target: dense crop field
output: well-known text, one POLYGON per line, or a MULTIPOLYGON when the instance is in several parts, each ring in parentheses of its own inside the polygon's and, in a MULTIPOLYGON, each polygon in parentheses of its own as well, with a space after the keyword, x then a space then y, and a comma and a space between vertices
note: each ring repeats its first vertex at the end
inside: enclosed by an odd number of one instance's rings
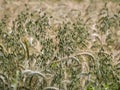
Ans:
POLYGON ((52 1, 42 0, 1 0, 0 5, 0 90, 120 90, 120 0, 108 0, 104 1, 96 0, 51 0, 52 1))

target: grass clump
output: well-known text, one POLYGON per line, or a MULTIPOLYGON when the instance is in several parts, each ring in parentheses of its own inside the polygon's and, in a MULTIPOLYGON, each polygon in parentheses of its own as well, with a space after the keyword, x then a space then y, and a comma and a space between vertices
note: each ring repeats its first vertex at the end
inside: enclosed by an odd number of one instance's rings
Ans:
MULTIPOLYGON (((110 10, 106 3, 98 13, 98 15, 95 22, 91 22, 93 18, 88 15, 87 20, 80 12, 74 17, 69 16, 69 14, 64 17, 65 20, 63 22, 55 24, 50 22, 56 19, 47 13, 48 12, 41 9, 39 10, 32 10, 27 7, 16 16, 14 20, 12 20, 12 26, 8 26, 9 18, 6 14, 0 21, 0 90, 42 90, 119 90, 120 86, 120 78, 119 61, 120 57, 119 47, 118 42, 119 44, 119 34, 118 34, 120 27, 119 28, 120 21, 119 23, 120 18, 119 16, 120 11, 116 9, 116 12, 111 14, 110 10)), ((87 14, 90 11, 86 11, 87 14)))

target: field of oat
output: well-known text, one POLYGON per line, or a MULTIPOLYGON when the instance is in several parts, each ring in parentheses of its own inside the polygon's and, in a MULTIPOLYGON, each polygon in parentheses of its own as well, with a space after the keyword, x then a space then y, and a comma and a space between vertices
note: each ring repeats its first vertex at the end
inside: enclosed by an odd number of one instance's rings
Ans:
POLYGON ((120 0, 0 0, 0 90, 120 90, 120 0))

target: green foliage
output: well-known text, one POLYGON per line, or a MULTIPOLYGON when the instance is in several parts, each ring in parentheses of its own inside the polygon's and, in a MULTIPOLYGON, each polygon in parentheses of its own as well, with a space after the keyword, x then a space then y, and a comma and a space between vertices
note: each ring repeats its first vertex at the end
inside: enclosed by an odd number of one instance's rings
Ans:
MULTIPOLYGON (((78 14, 77 18, 66 16, 65 21, 60 24, 57 24, 57 28, 52 24, 50 24, 51 20, 51 16, 46 12, 42 10, 38 11, 30 10, 28 8, 20 13, 18 15, 12 22, 12 25, 9 29, 8 22, 8 17, 6 14, 0 21, 0 90, 7 90, 5 89, 12 90, 10 89, 19 90, 76 90, 119 90, 120 86, 120 68, 119 70, 120 63, 119 59, 120 59, 119 51, 114 49, 114 44, 117 43, 119 35, 116 34, 120 28, 120 11, 115 12, 117 13, 110 14, 109 9, 106 4, 100 11, 96 22, 95 41, 90 40, 91 34, 88 27, 92 26, 85 23, 82 15, 78 14), (96 46, 99 46, 94 49, 92 48, 96 46), (56 34, 52 36, 53 32, 56 34)), ((92 22, 88 20, 87 23, 92 22)))

